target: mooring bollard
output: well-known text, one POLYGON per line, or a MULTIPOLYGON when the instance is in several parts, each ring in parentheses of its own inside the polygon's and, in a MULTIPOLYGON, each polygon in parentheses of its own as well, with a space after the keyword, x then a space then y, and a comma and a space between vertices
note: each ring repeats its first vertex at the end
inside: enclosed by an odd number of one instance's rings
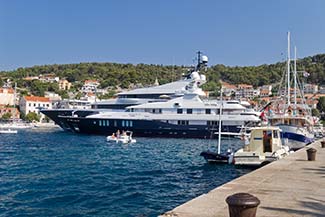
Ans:
POLYGON ((308 161, 315 161, 316 159, 316 154, 317 150, 313 148, 310 148, 306 150, 307 152, 307 157, 308 161))
POLYGON ((237 193, 227 197, 226 199, 227 205, 228 203, 229 213, 230 217, 255 217, 256 215, 257 207, 260 203, 260 200, 256 197, 250 194, 246 193, 237 193))
POLYGON ((325 141, 321 141, 321 147, 324 148, 325 148, 325 141))

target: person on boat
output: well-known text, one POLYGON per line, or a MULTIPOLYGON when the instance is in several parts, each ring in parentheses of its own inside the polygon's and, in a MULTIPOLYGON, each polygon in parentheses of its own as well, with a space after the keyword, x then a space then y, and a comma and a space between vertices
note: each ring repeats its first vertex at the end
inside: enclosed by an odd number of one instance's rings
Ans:
POLYGON ((245 135, 244 138, 244 142, 245 146, 248 146, 249 144, 249 139, 247 135, 245 135))
POLYGON ((111 138, 115 139, 116 138, 115 133, 112 133, 111 138))
POLYGON ((116 133, 117 138, 120 138, 120 132, 119 129, 116 133))
POLYGON ((122 136, 127 136, 126 132, 124 131, 122 131, 122 136))

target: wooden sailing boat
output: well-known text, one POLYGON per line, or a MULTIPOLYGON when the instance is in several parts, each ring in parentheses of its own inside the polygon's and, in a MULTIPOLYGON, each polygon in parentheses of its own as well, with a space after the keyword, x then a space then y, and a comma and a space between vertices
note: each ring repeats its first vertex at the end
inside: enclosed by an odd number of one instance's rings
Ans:
POLYGON ((291 86, 290 73, 291 75, 290 66, 291 61, 290 56, 290 32, 288 32, 288 47, 287 68, 285 78, 286 76, 287 86, 285 95, 287 99, 286 106, 278 100, 272 104, 278 104, 278 106, 276 107, 283 106, 283 109, 277 109, 278 111, 267 118, 272 126, 278 126, 281 130, 281 138, 289 144, 287 144, 292 150, 296 150, 314 141, 314 134, 312 129, 314 124, 313 118, 310 113, 310 109, 304 102, 304 96, 302 91, 301 93, 297 84, 296 49, 295 50, 293 81, 294 79, 294 90, 293 105, 290 94, 291 86), (297 100, 297 89, 301 94, 301 99, 302 103, 298 107, 297 100))

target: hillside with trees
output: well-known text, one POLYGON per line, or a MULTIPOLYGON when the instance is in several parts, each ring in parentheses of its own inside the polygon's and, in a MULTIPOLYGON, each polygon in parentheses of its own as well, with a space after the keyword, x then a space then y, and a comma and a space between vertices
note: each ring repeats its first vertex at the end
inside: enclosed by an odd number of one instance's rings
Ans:
MULTIPOLYGON (((189 67, 183 66, 172 66, 140 64, 135 65, 131 64, 105 63, 81 63, 77 64, 60 64, 36 66, 25 68, 21 68, 11 71, 1 71, 0 76, 1 86, 8 78, 14 82, 17 82, 17 86, 23 88, 28 88, 35 95, 41 95, 46 91, 53 91, 61 94, 67 94, 58 90, 58 86, 54 84, 42 83, 38 81, 26 81, 21 79, 30 76, 38 76, 42 74, 54 74, 60 78, 64 78, 73 83, 73 88, 76 90, 82 86, 84 80, 93 79, 100 81, 100 88, 107 88, 111 89, 122 88, 128 88, 138 86, 147 86, 152 85, 157 77, 160 84, 174 81, 179 79, 188 72, 189 67)), ((237 84, 241 83, 250 84, 256 87, 266 84, 271 84, 280 82, 284 70, 286 70, 286 62, 280 62, 268 65, 266 64, 258 66, 248 66, 242 67, 238 66, 232 67, 219 64, 208 67, 205 73, 208 81, 204 86, 204 90, 214 91, 218 88, 220 79, 233 84, 237 84)), ((298 71, 306 71, 311 75, 307 78, 303 82, 313 83, 321 85, 325 85, 325 53, 316 55, 297 60, 298 71)), ((302 79, 302 72, 298 74, 302 79)))

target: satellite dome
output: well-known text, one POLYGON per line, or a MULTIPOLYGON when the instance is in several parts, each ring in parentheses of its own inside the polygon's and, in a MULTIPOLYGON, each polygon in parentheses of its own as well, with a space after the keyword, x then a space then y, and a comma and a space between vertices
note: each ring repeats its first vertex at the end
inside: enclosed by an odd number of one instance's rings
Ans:
POLYGON ((208 61, 208 57, 204 55, 201 57, 201 59, 203 63, 207 63, 208 61))
POLYGON ((191 77, 191 78, 195 80, 199 80, 200 78, 200 77, 199 73, 195 71, 196 72, 192 72, 191 77))

